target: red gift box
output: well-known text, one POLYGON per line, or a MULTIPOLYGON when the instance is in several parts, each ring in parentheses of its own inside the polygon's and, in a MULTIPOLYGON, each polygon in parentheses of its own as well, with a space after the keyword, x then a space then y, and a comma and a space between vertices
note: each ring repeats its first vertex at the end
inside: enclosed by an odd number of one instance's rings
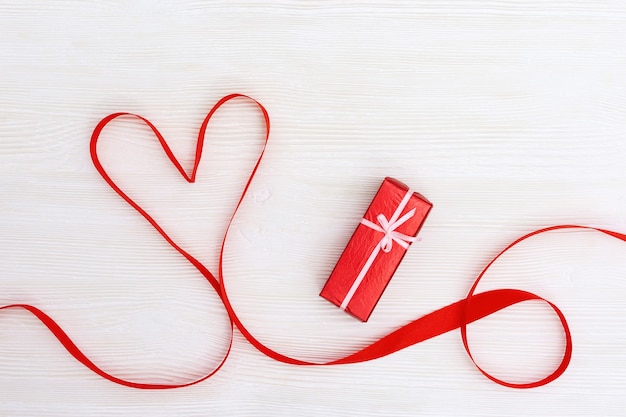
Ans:
POLYGON ((432 206, 430 202, 420 194, 414 192, 401 182, 388 176, 383 182, 360 223, 357 227, 320 294, 324 298, 363 321, 367 321, 404 256, 410 244, 414 241, 432 206))

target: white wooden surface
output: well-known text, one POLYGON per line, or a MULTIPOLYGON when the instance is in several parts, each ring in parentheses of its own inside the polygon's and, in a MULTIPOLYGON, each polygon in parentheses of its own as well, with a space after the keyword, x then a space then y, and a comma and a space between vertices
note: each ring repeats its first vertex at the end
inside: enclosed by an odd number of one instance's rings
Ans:
MULTIPOLYGON (((184 381, 211 369, 224 348, 228 322, 207 282, 103 182, 91 164, 87 149, 91 131, 99 119, 114 111, 133 111, 150 118, 161 129, 178 155, 189 164, 200 120, 218 98, 233 91, 252 95, 269 108, 273 131, 267 155, 227 243, 225 275, 234 306, 254 334, 274 349, 303 359, 333 359, 417 317, 463 297, 478 272, 507 242, 534 229, 558 223, 578 223, 626 231, 626 82, 626 3, 619 1, 330 1, 324 2, 172 1, 0 1, 0 303, 29 302, 50 313, 97 364, 117 375, 143 382, 184 381), (389 175, 403 180, 432 200, 435 208, 368 324, 359 323, 318 297, 319 290, 382 178, 389 175)), ((236 333, 231 359, 213 379, 189 388, 156 393, 119 387, 90 373, 62 349, 44 327, 25 312, 0 313, 0 416, 318 416, 457 416, 624 415, 626 380, 626 244, 589 232, 547 234, 529 242, 498 263, 481 288, 518 287, 546 297, 562 307, 573 330, 574 354, 570 368, 558 381, 538 389, 519 391, 497 386, 478 374, 466 356, 456 331, 367 364, 311 368, 279 364, 258 352, 236 333)), ((174 171, 141 125, 124 120, 107 130, 101 156, 117 181, 158 218, 177 240, 214 270, 222 232, 261 141, 260 116, 247 103, 236 103, 219 113, 211 129, 198 183, 189 187, 174 171)), ((563 340, 556 320, 543 305, 513 307, 470 327, 476 357, 493 373, 518 382, 536 378, 556 364, 563 340)))

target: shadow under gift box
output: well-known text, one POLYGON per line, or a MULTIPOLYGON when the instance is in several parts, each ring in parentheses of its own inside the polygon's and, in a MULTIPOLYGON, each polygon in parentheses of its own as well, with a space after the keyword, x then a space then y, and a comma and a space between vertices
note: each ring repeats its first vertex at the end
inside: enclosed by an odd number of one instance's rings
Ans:
POLYGON ((433 205, 423 196, 410 190, 406 185, 395 179, 387 177, 383 181, 379 189, 348 243, 320 294, 324 298, 361 320, 367 321, 404 256, 410 245, 414 240, 433 205))

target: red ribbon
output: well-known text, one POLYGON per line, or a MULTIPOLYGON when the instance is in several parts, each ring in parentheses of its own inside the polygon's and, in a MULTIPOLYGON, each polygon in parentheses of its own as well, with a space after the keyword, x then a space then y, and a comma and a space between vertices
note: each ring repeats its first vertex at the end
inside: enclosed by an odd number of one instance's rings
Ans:
POLYGON ((568 367, 572 354, 572 339, 565 316, 555 304, 533 293, 515 289, 501 289, 475 293, 479 283, 487 271, 498 258, 520 242, 539 234, 561 229, 585 229, 597 231, 626 242, 626 235, 608 230, 576 225, 558 225, 534 231, 519 238, 506 247, 491 260, 478 276, 465 298, 435 311, 409 323, 362 349, 342 358, 324 363, 314 363, 290 357, 270 349, 253 336, 238 317, 229 300, 222 269, 224 249, 231 224, 248 190, 261 161, 270 133, 270 119, 267 111, 257 100, 242 94, 231 94, 220 99, 209 112, 200 128, 192 172, 188 174, 174 155, 161 134, 150 121, 139 115, 128 113, 117 113, 107 116, 98 123, 91 137, 90 152, 95 168, 114 191, 143 216, 169 244, 199 270, 219 296, 230 319, 231 325, 229 347, 217 367, 199 379, 179 384, 161 384, 139 383, 119 378, 100 368, 86 356, 52 318, 35 306, 24 304, 14 304, 0 307, 0 310, 11 309, 24 309, 33 314, 49 329, 70 354, 89 369, 104 378, 121 385, 143 389, 165 389, 185 387, 204 381, 217 372, 226 361, 232 345, 233 329, 235 325, 249 342, 262 353, 280 362, 297 365, 331 365, 357 363, 377 359, 455 329, 459 328, 464 348, 477 369, 488 378, 498 384, 513 388, 530 388, 542 386, 558 378, 568 367), (218 269, 218 279, 201 263, 176 243, 147 212, 131 199, 109 176, 98 158, 97 145, 101 132, 110 122, 119 117, 130 116, 140 119, 154 132, 166 155, 188 183, 194 183, 200 161, 207 127, 212 116, 223 105, 236 97, 251 100, 260 110, 265 122, 264 145, 230 219, 221 245, 218 269), (560 320, 565 336, 565 345, 561 361, 557 368, 540 380, 527 383, 512 383, 496 378, 480 367, 473 358, 467 336, 467 325, 510 306, 529 300, 538 300, 547 303, 554 311, 560 320))

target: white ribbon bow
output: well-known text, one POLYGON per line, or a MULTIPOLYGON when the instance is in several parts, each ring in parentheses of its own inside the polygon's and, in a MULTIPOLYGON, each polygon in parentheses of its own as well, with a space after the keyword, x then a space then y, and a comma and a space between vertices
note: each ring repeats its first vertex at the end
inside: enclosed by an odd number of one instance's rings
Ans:
POLYGON ((379 245, 382 250, 386 253, 390 252, 394 241, 407 250, 409 244, 417 240, 416 237, 409 236, 396 231, 396 229, 409 219, 414 216, 416 210, 414 208, 397 220, 392 223, 386 219, 386 217, 382 214, 378 214, 377 219, 379 224, 374 223, 366 219, 362 219, 361 223, 379 232, 384 233, 384 237, 380 240, 379 245))

